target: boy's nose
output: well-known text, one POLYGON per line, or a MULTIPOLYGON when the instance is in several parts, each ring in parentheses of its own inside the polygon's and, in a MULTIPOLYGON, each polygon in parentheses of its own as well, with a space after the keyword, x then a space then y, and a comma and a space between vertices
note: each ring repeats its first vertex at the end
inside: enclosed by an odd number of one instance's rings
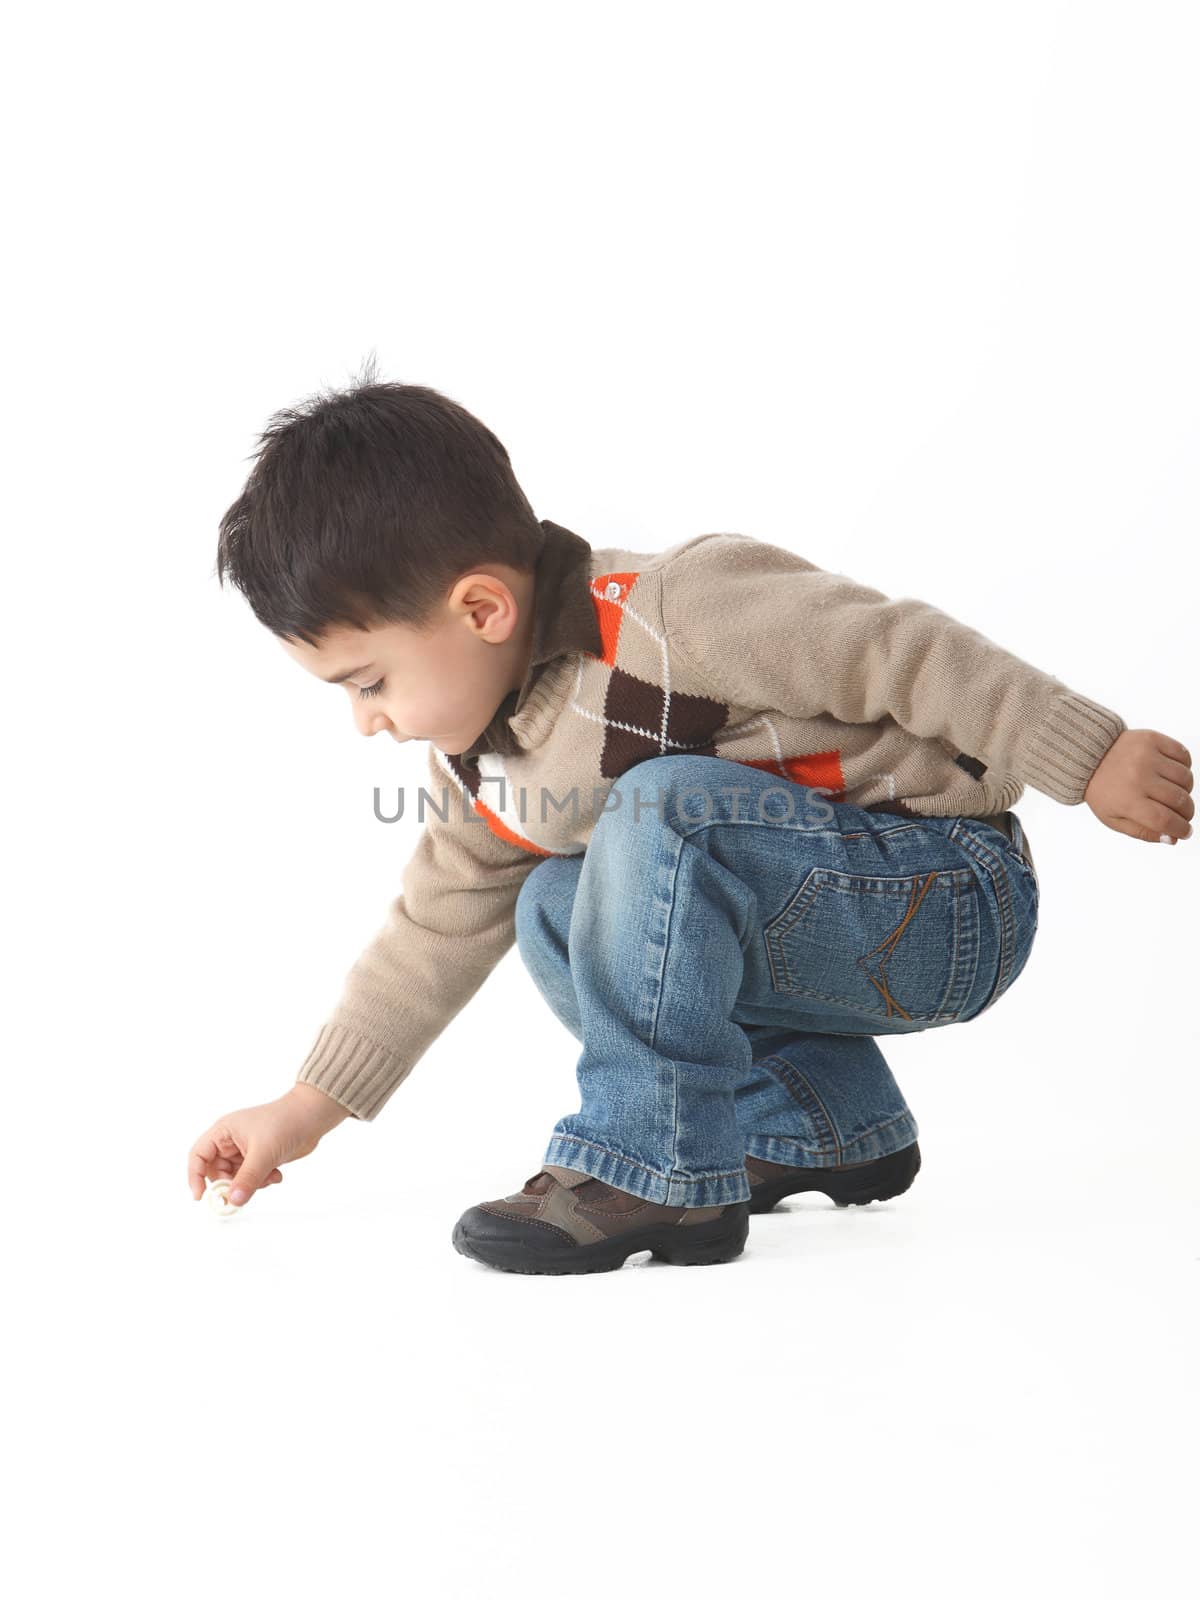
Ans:
POLYGON ((362 710, 355 708, 355 719, 358 731, 366 737, 370 737, 382 731, 390 729, 390 722, 386 716, 375 711, 362 710))

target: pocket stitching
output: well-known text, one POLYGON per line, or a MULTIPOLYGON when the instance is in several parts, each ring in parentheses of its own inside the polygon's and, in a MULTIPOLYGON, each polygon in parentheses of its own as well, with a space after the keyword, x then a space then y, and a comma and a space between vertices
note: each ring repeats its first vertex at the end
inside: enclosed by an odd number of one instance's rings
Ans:
MULTIPOLYGON (((811 997, 843 1009, 863 1010, 843 995, 831 995, 793 980, 783 940, 816 905, 821 890, 831 888, 840 893, 887 895, 912 899, 915 887, 928 878, 947 883, 953 888, 952 913, 954 931, 947 984, 934 1010, 910 1016, 884 989, 885 997, 901 1010, 905 1018, 925 1026, 957 1020, 974 987, 978 966, 978 939, 975 943, 975 966, 969 974, 961 968, 963 962, 970 959, 970 941, 967 937, 965 892, 975 893, 978 885, 971 867, 946 867, 895 878, 813 866, 784 907, 763 928, 763 938, 773 986, 778 993, 811 997), (955 996, 959 1005, 951 1009, 955 996)), ((861 964, 866 955, 855 958, 856 964, 874 984, 875 980, 861 964)), ((891 1021, 891 1013, 880 1008, 876 1014, 884 1021, 891 1021)))

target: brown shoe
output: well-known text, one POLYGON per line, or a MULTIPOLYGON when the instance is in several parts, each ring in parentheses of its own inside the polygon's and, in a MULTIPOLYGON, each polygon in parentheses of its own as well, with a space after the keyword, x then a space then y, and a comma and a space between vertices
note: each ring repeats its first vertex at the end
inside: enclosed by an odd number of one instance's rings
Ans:
POLYGON ((743 1252, 749 1225, 749 1201, 697 1207, 659 1205, 570 1168, 547 1163, 514 1194, 468 1208, 455 1225, 451 1239, 458 1252, 501 1270, 540 1274, 586 1273, 619 1269, 630 1254, 649 1249, 655 1258, 671 1264, 712 1264, 730 1261, 743 1252))
POLYGON ((919 1145, 915 1142, 898 1152, 868 1161, 823 1168, 786 1165, 746 1155, 745 1163, 752 1190, 749 1209, 752 1214, 770 1211, 779 1200, 792 1193, 810 1191, 824 1192, 839 1206, 858 1205, 891 1198, 904 1192, 911 1186, 921 1166, 919 1145))

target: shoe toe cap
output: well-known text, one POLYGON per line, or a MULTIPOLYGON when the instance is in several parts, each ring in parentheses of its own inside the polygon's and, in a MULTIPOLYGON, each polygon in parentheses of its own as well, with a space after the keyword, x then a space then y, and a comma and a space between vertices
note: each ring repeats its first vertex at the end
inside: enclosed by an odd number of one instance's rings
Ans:
POLYGON ((467 1208, 454 1227, 454 1237, 457 1241, 484 1245, 497 1244, 520 1244, 525 1250, 559 1252, 565 1247, 577 1247, 577 1241, 565 1230, 544 1221, 512 1212, 499 1212, 489 1209, 485 1203, 467 1208))

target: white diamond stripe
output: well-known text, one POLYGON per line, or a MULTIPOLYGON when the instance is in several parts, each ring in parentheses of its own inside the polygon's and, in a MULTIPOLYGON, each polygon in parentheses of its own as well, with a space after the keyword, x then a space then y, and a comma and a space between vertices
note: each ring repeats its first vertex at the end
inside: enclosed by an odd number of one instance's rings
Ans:
MULTIPOLYGON (((570 708, 584 718, 601 724, 606 727, 630 732, 644 738, 649 742, 654 742, 655 736, 649 729, 616 719, 612 719, 583 707, 573 702, 570 708)), ((665 742, 674 749, 681 750, 696 748, 700 745, 710 743, 708 739, 697 741, 690 745, 680 740, 666 738, 665 742)))
MULTIPOLYGON (((623 604, 612 600, 608 603, 617 604, 623 616, 628 616, 658 644, 660 653, 663 700, 661 722, 658 738, 659 752, 665 754, 669 745, 678 748, 687 748, 678 742, 668 737, 671 698, 670 661, 666 636, 651 625, 643 615, 632 607, 627 599, 623 604)), ((649 738, 653 737, 643 730, 609 722, 608 726, 620 726, 649 738)), ((599 598, 609 599, 606 593, 597 593, 594 587, 589 586, 592 594, 599 598)))
POLYGON ((783 761, 782 746, 775 725, 768 715, 762 713, 749 718, 738 724, 730 726, 719 731, 724 735, 723 743, 731 742, 732 737, 761 724, 765 725, 775 752, 775 760, 782 766, 783 761))
MULTIPOLYGON (((759 713, 739 723, 717 730, 711 737, 690 743, 668 736, 671 695, 669 650, 666 638, 626 601, 618 606, 622 613, 629 616, 659 645, 662 668, 663 708, 660 728, 657 738, 660 755, 669 750, 685 751, 711 742, 717 749, 730 743, 735 736, 761 725, 765 726, 775 753, 775 761, 783 768, 782 744, 775 724, 767 714, 759 713)), ((630 732, 651 742, 655 737, 650 730, 631 723, 611 718, 583 706, 580 701, 584 672, 584 660, 582 656, 577 665, 576 678, 569 709, 586 719, 606 727, 630 732)), ((593 585, 589 585, 591 594, 612 604, 618 603, 593 585)))

